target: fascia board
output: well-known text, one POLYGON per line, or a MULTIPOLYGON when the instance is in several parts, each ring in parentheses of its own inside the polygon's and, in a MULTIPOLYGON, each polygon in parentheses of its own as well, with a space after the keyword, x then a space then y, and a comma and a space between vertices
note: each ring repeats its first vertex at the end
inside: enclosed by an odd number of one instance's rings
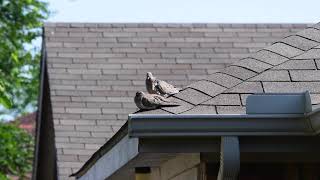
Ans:
POLYGON ((215 136, 219 136, 232 135, 237 136, 282 135, 313 135, 313 130, 303 114, 297 114, 253 115, 205 115, 200 115, 129 115, 128 126, 128 133, 130 137, 178 137, 215 136))

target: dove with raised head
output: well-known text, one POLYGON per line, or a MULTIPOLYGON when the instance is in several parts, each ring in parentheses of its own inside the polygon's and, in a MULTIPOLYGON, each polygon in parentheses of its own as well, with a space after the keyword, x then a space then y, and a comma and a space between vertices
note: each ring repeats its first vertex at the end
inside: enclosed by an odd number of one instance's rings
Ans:
POLYGON ((175 102, 173 102, 159 95, 155 94, 147 94, 141 91, 138 91, 135 96, 134 99, 134 101, 137 107, 142 110, 150 110, 165 106, 178 106, 180 105, 175 102))
POLYGON ((176 94, 180 91, 180 89, 166 82, 167 81, 160 80, 153 76, 151 72, 149 72, 147 73, 146 82, 146 88, 148 92, 148 93, 153 94, 159 94, 163 96, 167 96, 171 95, 176 94))
POLYGON ((152 74, 151 72, 147 72, 146 76, 146 80, 145 80, 147 92, 150 94, 160 94, 156 91, 155 87, 155 83, 154 83, 156 79, 152 74))

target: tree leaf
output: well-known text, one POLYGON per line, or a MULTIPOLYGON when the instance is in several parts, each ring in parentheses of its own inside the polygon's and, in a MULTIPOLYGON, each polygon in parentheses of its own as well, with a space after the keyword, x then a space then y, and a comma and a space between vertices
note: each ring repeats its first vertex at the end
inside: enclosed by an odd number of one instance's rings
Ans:
POLYGON ((0 104, 4 106, 5 108, 10 109, 12 106, 12 102, 11 101, 7 96, 3 95, 0 97, 0 104))

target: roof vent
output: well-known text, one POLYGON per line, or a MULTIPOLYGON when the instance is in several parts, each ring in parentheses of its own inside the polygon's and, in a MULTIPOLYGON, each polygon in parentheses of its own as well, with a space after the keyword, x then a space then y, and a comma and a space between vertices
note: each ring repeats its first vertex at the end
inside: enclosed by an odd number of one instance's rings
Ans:
POLYGON ((312 111, 312 108, 310 95, 308 91, 301 93, 260 93, 248 96, 247 100, 246 101, 246 113, 249 114, 302 114, 307 113, 312 111))

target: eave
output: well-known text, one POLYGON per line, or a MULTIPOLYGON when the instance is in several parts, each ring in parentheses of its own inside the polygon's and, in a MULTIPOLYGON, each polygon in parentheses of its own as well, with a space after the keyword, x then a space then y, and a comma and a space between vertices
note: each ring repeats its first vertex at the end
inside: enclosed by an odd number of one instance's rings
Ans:
MULTIPOLYGON (((157 157, 156 159, 168 158, 170 154, 179 153, 210 152, 219 153, 220 141, 220 137, 225 137, 229 136, 238 137, 245 137, 249 136, 256 137, 277 137, 281 136, 285 137, 289 136, 293 137, 302 136, 306 137, 315 136, 320 132, 320 113, 318 109, 306 114, 282 114, 250 115, 246 114, 240 115, 226 115, 208 114, 180 115, 130 114, 127 122, 113 138, 96 152, 84 166, 72 176, 81 177, 97 164, 101 158, 107 156, 116 148, 118 152, 123 152, 132 155, 120 160, 123 163, 108 164, 111 166, 116 166, 116 168, 106 174, 106 179, 117 179, 126 173, 130 173, 130 168, 144 164, 146 164, 146 158, 149 165, 156 165, 161 162, 151 162, 153 157, 157 157), (176 146, 176 143, 181 143, 181 146, 176 146), (160 142, 160 146, 153 142, 160 142), (188 146, 193 148, 180 148, 188 146), (158 157, 161 152, 161 157, 158 157)), ((291 151, 289 146, 288 150, 291 151)))

